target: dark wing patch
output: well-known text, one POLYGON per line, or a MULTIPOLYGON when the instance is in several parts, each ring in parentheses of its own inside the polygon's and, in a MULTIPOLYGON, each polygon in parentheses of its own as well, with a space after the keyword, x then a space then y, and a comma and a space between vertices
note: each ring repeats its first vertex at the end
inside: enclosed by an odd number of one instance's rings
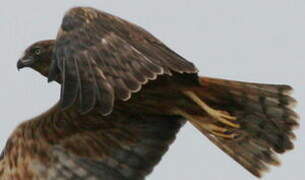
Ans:
POLYGON ((47 180, 56 180, 60 179, 71 180, 97 180, 101 179, 110 180, 129 180, 123 176, 115 169, 111 168, 102 160, 96 160, 84 158, 79 157, 68 152, 60 146, 56 146, 53 151, 53 155, 56 162, 57 162, 54 168, 49 170, 51 175, 47 180))
POLYGON ((142 85, 148 81, 154 79, 161 74, 171 74, 171 72, 188 73, 196 73, 197 71, 194 65, 183 58, 171 50, 150 34, 141 28, 137 26, 112 15, 90 8, 73 8, 64 17, 56 42, 53 61, 49 76, 49 80, 53 80, 60 75, 62 79, 61 104, 63 109, 67 108, 76 102, 79 106, 82 113, 86 113, 97 105, 101 107, 101 110, 104 115, 111 113, 114 104, 115 98, 121 100, 127 100, 131 97, 131 93, 139 91, 142 85))

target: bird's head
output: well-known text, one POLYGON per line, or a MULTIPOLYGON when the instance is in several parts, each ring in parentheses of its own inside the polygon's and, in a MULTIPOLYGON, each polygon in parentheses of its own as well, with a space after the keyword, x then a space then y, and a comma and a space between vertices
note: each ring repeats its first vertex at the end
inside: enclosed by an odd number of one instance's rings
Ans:
POLYGON ((21 57, 17 63, 17 66, 18 70, 23 68, 25 67, 29 67, 37 71, 43 75, 47 77, 48 75, 49 69, 51 65, 51 62, 53 50, 55 44, 55 40, 43 40, 45 41, 40 41, 33 44, 26 49, 24 53, 23 57, 21 57))

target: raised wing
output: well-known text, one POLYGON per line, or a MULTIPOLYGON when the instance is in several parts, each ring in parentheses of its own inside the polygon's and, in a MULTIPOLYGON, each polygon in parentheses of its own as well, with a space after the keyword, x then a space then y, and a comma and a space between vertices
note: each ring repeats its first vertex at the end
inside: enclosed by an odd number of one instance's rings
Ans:
POLYGON ((62 76, 61 104, 63 109, 67 108, 76 102, 79 106, 80 111, 83 113, 90 111, 95 105, 99 106, 102 113, 106 115, 112 112, 115 99, 120 100, 127 100, 131 97, 131 93, 139 91, 142 85, 162 74, 171 74, 171 72, 186 73, 196 73, 197 71, 194 65, 172 51, 149 33, 137 26, 119 18, 92 8, 73 8, 64 17, 56 42, 54 53, 53 64, 50 70, 49 80, 53 80, 59 76, 62 76))
POLYGON ((153 169, 167 150, 175 138, 176 134, 185 121, 175 116, 165 116, 131 113, 114 110, 110 116, 103 116, 100 112, 92 111, 84 115, 80 115, 73 107, 63 112, 62 113, 58 105, 39 117, 21 124, 14 132, 10 138, 0 161, 0 179, 17 179, 21 177, 25 179, 56 180, 135 180, 144 179, 153 169))

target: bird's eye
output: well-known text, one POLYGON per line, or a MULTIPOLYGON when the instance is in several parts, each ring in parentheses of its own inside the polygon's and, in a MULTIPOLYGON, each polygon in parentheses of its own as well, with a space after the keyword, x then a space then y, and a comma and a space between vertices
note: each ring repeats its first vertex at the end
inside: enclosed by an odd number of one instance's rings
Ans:
POLYGON ((41 51, 41 49, 40 48, 36 48, 34 51, 34 52, 36 55, 40 55, 41 51))

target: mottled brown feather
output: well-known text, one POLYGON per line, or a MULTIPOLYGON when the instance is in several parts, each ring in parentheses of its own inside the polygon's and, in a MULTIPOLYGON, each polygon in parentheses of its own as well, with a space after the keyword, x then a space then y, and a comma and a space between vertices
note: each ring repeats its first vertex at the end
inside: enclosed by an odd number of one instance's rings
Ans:
POLYGON ((56 106, 40 116, 19 125, 9 139, 0 159, 0 178, 6 180, 16 179, 43 180, 73 179, 88 180, 97 179, 126 180, 144 179, 153 169, 174 139, 177 132, 186 118, 215 144, 254 175, 260 177, 263 171, 270 165, 279 165, 275 153, 282 153, 293 148, 292 140, 295 136, 292 131, 298 125, 297 116, 291 106, 295 101, 288 93, 292 88, 286 85, 275 85, 241 82, 203 77, 198 77, 196 67, 171 50, 153 36, 141 28, 118 17, 90 8, 72 8, 65 16, 56 40, 39 41, 27 49, 23 59, 33 58, 33 49, 39 46, 44 50, 40 57, 35 55, 34 63, 26 65, 52 80, 56 80, 62 86, 60 102, 56 106), (235 126, 222 123, 192 100, 185 92, 191 92, 201 101, 214 110, 236 117, 235 126), (222 134, 213 134, 208 125, 228 129, 222 134), (177 109, 184 114, 177 113, 177 109))
MULTIPOLYGON (((268 170, 270 165, 279 165, 280 163, 275 153, 283 153, 289 150, 293 149, 293 145, 292 140, 296 137, 292 131, 298 126, 298 115, 291 109, 291 105, 297 103, 293 98, 288 95, 292 88, 286 85, 278 85, 251 83, 205 77, 201 77, 200 81, 202 88, 198 88, 194 90, 204 101, 214 108, 228 112, 238 118, 236 121, 241 127, 237 129, 231 127, 231 133, 239 134, 233 140, 215 136, 203 129, 199 129, 202 133, 208 137, 211 141, 244 167, 255 176, 261 177, 263 172, 268 170)), ((205 117, 208 119, 211 117, 205 117)))
POLYGON ((168 149, 169 145, 174 141, 176 134, 185 121, 179 117, 154 115, 142 113, 141 114, 118 110, 114 110, 111 116, 104 117, 99 111, 95 111, 87 115, 81 115, 76 109, 72 108, 68 111, 62 112, 58 103, 57 105, 43 115, 23 123, 17 128, 11 136, 3 153, 3 157, 0 161, 0 174, 1 180, 10 180, 19 177, 23 177, 28 180, 56 180, 60 179, 69 180, 90 180, 94 179, 101 180, 111 180, 143 179, 152 171, 154 166, 158 163, 163 155, 168 149))
POLYGON ((158 40, 152 35, 143 29, 135 25, 117 17, 92 8, 72 8, 65 16, 56 40, 56 44, 54 50, 54 60, 53 65, 50 70, 49 80, 53 80, 60 73, 63 80, 61 102, 62 108, 65 109, 73 105, 78 100, 74 97, 80 98, 80 111, 84 113, 88 112, 98 105, 101 107, 101 112, 106 115, 111 113, 115 99, 122 100, 128 100, 131 96, 131 92, 138 92, 143 84, 150 80, 155 79, 159 74, 175 72, 184 73, 196 73, 197 71, 194 65, 175 53, 158 40), (108 94, 106 98, 98 98, 105 93, 108 94), (76 66, 77 62, 79 69, 75 71, 76 66), (65 71, 67 69, 71 70, 69 72, 65 71))

